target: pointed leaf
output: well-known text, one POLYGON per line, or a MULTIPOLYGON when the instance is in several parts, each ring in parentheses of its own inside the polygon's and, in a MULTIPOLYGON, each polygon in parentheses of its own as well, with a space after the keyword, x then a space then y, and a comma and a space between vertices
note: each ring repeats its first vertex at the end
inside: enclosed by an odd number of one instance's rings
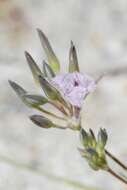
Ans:
POLYGON ((32 106, 40 106, 45 104, 48 103, 48 99, 43 96, 37 95, 27 94, 23 96, 23 97, 27 103, 31 105, 32 106))
POLYGON ((71 46, 69 54, 69 72, 75 72, 75 71, 79 72, 79 68, 77 56, 76 49, 72 41, 71 42, 71 46))
POLYGON ((103 149, 105 147, 108 137, 106 130, 101 128, 98 134, 98 146, 103 149))
POLYGON ((48 64, 44 61, 43 62, 43 70, 44 76, 50 79, 53 77, 55 77, 55 74, 50 65, 48 64))
POLYGON ((29 119, 33 120, 31 121, 40 127, 44 128, 48 128, 55 127, 55 125, 48 119, 41 115, 33 115, 29 117, 31 118, 29 119))
POLYGON ((39 29, 37 29, 40 40, 42 45, 47 57, 49 63, 52 69, 55 73, 58 73, 60 70, 60 65, 59 61, 54 52, 47 38, 43 32, 39 29))
POLYGON ((59 92, 47 81, 44 77, 40 76, 39 75, 40 84, 44 91, 47 97, 53 100, 56 100, 58 98, 59 94, 59 92))
POLYGON ((93 147, 94 148, 95 148, 97 143, 96 140, 94 133, 92 129, 89 129, 89 146, 93 147))
POLYGON ((25 56, 31 71, 34 79, 37 84, 39 83, 39 81, 38 77, 39 75, 43 75, 41 71, 36 63, 32 57, 28 52, 25 52, 25 56))
POLYGON ((89 143, 89 134, 82 128, 81 127, 80 134, 80 138, 82 143, 84 147, 88 147, 89 143))
POLYGON ((22 97, 28 93, 21 87, 21 86, 14 82, 9 80, 9 83, 10 85, 16 93, 22 100, 24 98, 22 97))

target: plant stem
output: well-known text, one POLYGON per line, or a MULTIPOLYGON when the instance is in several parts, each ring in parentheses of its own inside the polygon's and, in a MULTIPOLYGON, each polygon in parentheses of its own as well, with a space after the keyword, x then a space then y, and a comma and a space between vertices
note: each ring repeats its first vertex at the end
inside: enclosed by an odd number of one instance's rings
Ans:
POLYGON ((52 101, 49 101, 49 103, 55 107, 65 115, 68 116, 68 114, 62 105, 58 102, 57 103, 52 101))
POLYGON ((127 181, 123 178, 117 174, 110 168, 108 168, 107 172, 108 172, 113 176, 122 182, 127 185, 127 181))
POLYGON ((120 166, 125 170, 127 171, 127 166, 126 166, 119 160, 113 155, 109 152, 106 150, 105 151, 106 155, 107 155, 113 160, 120 166))
POLYGON ((46 111, 46 110, 39 107, 35 108, 42 112, 46 114, 61 120, 67 121, 62 117, 58 116, 50 112, 46 111))

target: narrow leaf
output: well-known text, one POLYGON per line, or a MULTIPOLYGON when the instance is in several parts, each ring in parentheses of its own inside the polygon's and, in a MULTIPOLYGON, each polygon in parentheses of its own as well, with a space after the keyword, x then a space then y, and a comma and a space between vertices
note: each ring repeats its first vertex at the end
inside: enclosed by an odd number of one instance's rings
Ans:
POLYGON ((78 58, 77 57, 76 49, 72 41, 71 42, 71 46, 69 54, 69 72, 75 72, 75 71, 79 72, 78 58))
POLYGON ((54 52, 48 40, 48 39, 43 32, 39 29, 37 29, 40 40, 42 45, 47 57, 49 63, 52 69, 55 73, 58 73, 60 70, 60 65, 59 61, 54 52))
POLYGON ((9 83, 10 85, 16 93, 20 98, 27 94, 27 93, 21 86, 14 82, 10 80, 9 79, 9 83))
POLYGON ((43 75, 41 71, 36 63, 32 57, 28 52, 25 52, 25 56, 31 71, 34 79, 37 84, 39 83, 39 81, 38 77, 39 75, 43 75))
POLYGON ((106 130, 101 128, 98 134, 98 146, 103 149, 105 146, 108 138, 106 130))
POLYGON ((61 103, 65 103, 65 102, 61 95, 59 91, 48 82, 44 77, 40 76, 39 75, 40 84, 42 87, 42 88, 44 91, 47 97, 52 100, 57 100, 63 102, 61 103))
POLYGON ((89 141, 89 136, 87 132, 82 128, 81 127, 80 134, 80 139, 83 145, 83 146, 88 147, 89 141))
POLYGON ((40 127, 45 128, 49 128, 54 127, 54 124, 48 119, 41 115, 33 115, 29 117, 31 118, 29 119, 33 120, 31 121, 40 127))
POLYGON ((55 77, 55 74, 50 65, 48 64, 44 61, 43 62, 43 70, 44 76, 50 79, 53 77, 55 77))
POLYGON ((43 96, 37 95, 27 94, 23 96, 23 97, 27 103, 31 105, 32 106, 40 106, 45 104, 48 103, 48 99, 43 96))
POLYGON ((39 77, 40 84, 47 97, 53 100, 56 100, 58 97, 58 93, 56 89, 44 78, 44 77, 40 76, 39 77))
POLYGON ((24 97, 27 93, 28 92, 24 90, 21 86, 14 82, 9 80, 9 82, 10 86, 11 86, 18 96, 23 102, 24 103, 28 106, 30 106, 27 101, 26 101, 24 97))

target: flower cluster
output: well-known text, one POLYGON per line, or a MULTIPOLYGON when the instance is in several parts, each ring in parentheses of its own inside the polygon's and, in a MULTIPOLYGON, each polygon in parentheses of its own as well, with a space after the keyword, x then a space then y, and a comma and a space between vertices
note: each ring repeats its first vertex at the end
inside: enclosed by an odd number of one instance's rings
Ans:
POLYGON ((62 128, 69 128, 75 130, 80 129, 80 113, 81 107, 85 98, 89 93, 93 92, 96 88, 96 83, 94 79, 89 76, 85 74, 80 73, 78 62, 76 49, 72 41, 69 53, 69 72, 65 74, 61 74, 60 69, 60 63, 53 50, 46 36, 42 31, 38 29, 38 33, 40 38, 41 43, 46 54, 48 63, 44 59, 43 64, 43 70, 40 69, 32 57, 28 52, 25 52, 26 59, 36 82, 44 90, 45 96, 40 95, 30 94, 15 82, 9 81, 11 86, 26 105, 42 112, 42 115, 34 115, 30 117, 32 121, 41 127, 46 128, 53 127, 62 128), (66 123, 64 126, 60 126, 49 120, 48 116, 50 116, 66 121, 66 123), (55 115, 55 114, 44 109, 45 104, 53 105, 58 110, 60 114, 55 115), (47 123, 48 120, 48 125, 45 125, 45 121, 47 123))
POLYGON ((92 169, 97 170, 101 169, 106 170, 108 169, 108 167, 106 159, 105 151, 105 147, 107 140, 107 134, 105 129, 100 129, 99 133, 98 134, 98 138, 96 139, 94 134, 92 130, 90 129, 88 134, 83 128, 80 131, 80 135, 82 144, 84 147, 84 149, 79 149, 80 152, 82 156, 83 157, 87 160, 89 164, 92 169))
POLYGON ((127 171, 127 167, 108 151, 105 148, 107 140, 107 134, 105 129, 100 129, 97 139, 91 129, 87 133, 81 126, 81 107, 85 99, 89 93, 93 92, 96 88, 97 81, 85 74, 80 73, 77 56, 76 50, 72 41, 69 53, 69 72, 61 75, 60 68, 60 63, 53 50, 47 38, 42 31, 38 29, 38 32, 40 39, 42 45, 47 57, 47 63, 44 59, 43 64, 43 70, 40 69, 32 57, 28 52, 25 52, 26 59, 33 75, 35 82, 42 88, 45 95, 30 94, 19 85, 17 83, 10 81, 9 82, 11 86, 23 102, 28 106, 37 110, 42 113, 39 115, 33 115, 29 118, 37 125, 43 128, 56 128, 65 129, 80 130, 80 135, 83 148, 79 150, 83 158, 85 158, 92 169, 97 170, 104 170, 108 172, 115 177, 120 180, 127 185, 127 180, 112 170, 108 165, 106 157, 107 156, 125 170, 127 171), (47 110, 45 106, 47 104, 53 107, 58 110, 58 114, 48 110, 50 109, 47 110), (54 118, 63 122, 54 122, 54 118))

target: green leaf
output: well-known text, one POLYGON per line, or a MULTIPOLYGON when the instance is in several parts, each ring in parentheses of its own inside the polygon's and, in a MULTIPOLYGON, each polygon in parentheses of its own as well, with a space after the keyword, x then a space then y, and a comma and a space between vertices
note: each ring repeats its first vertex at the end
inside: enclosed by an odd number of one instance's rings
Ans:
POLYGON ((108 136, 106 130, 101 128, 98 134, 98 146, 103 149, 105 146, 107 142, 108 136))
POLYGON ((48 119, 41 115, 33 115, 29 117, 31 118, 29 119, 33 120, 31 121, 40 127, 44 128, 48 128, 55 127, 55 125, 48 119))
POLYGON ((14 82, 9 80, 9 83, 10 85, 19 97, 26 105, 27 103, 25 102, 24 95, 28 94, 27 93, 27 91, 25 91, 21 86, 14 82))
POLYGON ((43 70, 44 76, 50 79, 56 76, 55 75, 55 74, 50 65, 48 64, 44 61, 43 62, 43 70))
POLYGON ((96 161, 98 157, 98 154, 94 148, 87 148, 86 150, 89 156, 89 158, 93 160, 94 161, 96 161))
POLYGON ((19 97, 23 102, 24 103, 28 106, 34 108, 35 108, 46 103, 48 103, 47 97, 46 99, 44 96, 35 95, 27 94, 27 90, 26 92, 21 86, 16 83, 12 81, 9 81, 9 83, 13 89, 19 97))
POLYGON ((48 61, 49 64, 54 72, 57 73, 60 71, 60 65, 59 61, 54 52, 48 40, 48 39, 43 32, 39 29, 37 29, 40 40, 42 45, 47 57, 48 61))
POLYGON ((88 147, 89 140, 89 136, 87 132, 82 128, 81 127, 80 134, 80 139, 84 147, 88 147))
POLYGON ((57 89, 54 88, 44 77, 40 76, 39 77, 40 84, 42 88, 45 93, 45 94, 49 99, 53 100, 57 100, 59 95, 59 91, 58 93, 57 89))
POLYGON ((93 162, 91 162, 93 161, 89 162, 89 166, 94 170, 96 171, 100 169, 100 167, 93 162))
POLYGON ((81 128, 80 133, 80 138, 82 143, 85 148, 90 147, 94 147, 95 149, 96 145, 96 140, 92 130, 90 129, 88 134, 83 128, 81 128))
POLYGON ((37 84, 39 83, 39 82, 38 76, 42 75, 41 76, 43 75, 41 71, 36 63, 32 57, 28 52, 25 52, 25 56, 31 71, 34 79, 37 84))
POLYGON ((10 85, 16 93, 20 98, 24 96, 26 93, 27 95, 27 91, 22 88, 21 86, 14 82, 10 80, 8 81, 10 85))
POLYGON ((48 103, 48 99, 43 96, 37 95, 27 94, 23 96, 24 99, 27 103, 28 104, 32 106, 40 106, 45 104, 48 103))
POLYGON ((92 129, 89 129, 89 146, 93 147, 94 148, 95 148, 97 143, 96 140, 94 133, 92 129))
POLYGON ((67 104, 58 90, 49 83, 44 77, 40 76, 39 75, 40 84, 42 88, 45 93, 45 94, 48 98, 52 100, 56 100, 59 101, 65 105, 67 104))
POLYGON ((71 47, 69 53, 69 72, 75 72, 75 71, 79 72, 78 58, 77 57, 76 49, 72 41, 71 42, 71 47))

